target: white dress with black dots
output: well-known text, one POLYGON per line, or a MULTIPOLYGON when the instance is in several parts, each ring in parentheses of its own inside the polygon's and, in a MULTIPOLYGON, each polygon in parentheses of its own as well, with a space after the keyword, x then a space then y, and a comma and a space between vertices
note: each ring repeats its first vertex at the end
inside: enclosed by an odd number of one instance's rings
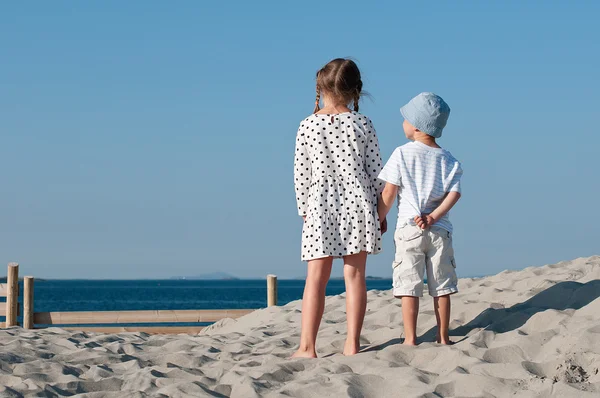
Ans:
POLYGON ((303 227, 301 257, 304 261, 331 256, 338 257, 354 254, 364 251, 375 254, 381 251, 381 237, 380 224, 377 212, 377 199, 385 183, 377 178, 382 168, 382 164, 376 132, 370 119, 356 112, 348 112, 334 115, 314 114, 302 121, 297 134, 294 166, 295 186, 299 215, 307 217, 303 227))

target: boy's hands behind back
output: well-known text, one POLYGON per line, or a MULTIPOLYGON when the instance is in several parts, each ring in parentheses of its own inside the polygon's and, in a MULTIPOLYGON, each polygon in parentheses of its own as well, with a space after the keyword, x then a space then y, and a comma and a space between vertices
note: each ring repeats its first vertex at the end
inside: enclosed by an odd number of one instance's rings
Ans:
POLYGON ((425 229, 431 227, 436 221, 431 215, 427 214, 420 216, 415 216, 414 220, 417 226, 421 228, 421 229, 425 229))
POLYGON ((421 229, 430 228, 448 212, 457 202, 461 196, 460 192, 453 191, 448 193, 447 193, 443 201, 434 211, 429 214, 423 214, 419 216, 414 217, 414 221, 421 229))

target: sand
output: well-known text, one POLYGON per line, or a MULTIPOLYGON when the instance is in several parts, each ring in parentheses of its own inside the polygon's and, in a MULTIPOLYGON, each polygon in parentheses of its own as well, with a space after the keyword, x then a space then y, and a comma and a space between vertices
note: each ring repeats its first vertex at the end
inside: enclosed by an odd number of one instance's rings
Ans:
POLYGON ((328 297, 318 342, 319 359, 288 359, 299 342, 300 302, 261 310, 236 320, 222 320, 198 335, 152 336, 140 332, 111 335, 65 331, 57 328, 33 331, 16 328, 0 330, 0 396, 162 397, 502 397, 600 397, 600 255, 481 278, 460 280, 461 292, 453 297, 451 336, 457 343, 451 347, 435 344, 435 320, 430 297, 422 300, 419 322, 420 345, 416 347, 401 346, 402 320, 399 300, 393 298, 390 291, 369 291, 361 353, 352 357, 341 356, 345 335, 344 295, 328 297))

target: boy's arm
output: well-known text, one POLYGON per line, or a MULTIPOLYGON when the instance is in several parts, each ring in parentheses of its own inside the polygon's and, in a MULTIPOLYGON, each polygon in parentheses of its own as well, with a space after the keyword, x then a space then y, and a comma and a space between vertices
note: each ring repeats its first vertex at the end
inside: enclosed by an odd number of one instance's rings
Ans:
POLYGON ((401 184, 401 171, 399 166, 399 162, 402 156, 400 148, 397 148, 392 155, 379 174, 378 178, 382 183, 386 182, 381 193, 378 198, 378 214, 381 224, 382 234, 387 230, 387 222, 386 217, 392 206, 398 194, 401 184))
POLYGON ((378 201, 378 214, 380 220, 384 220, 393 205, 398 192, 399 187, 391 183, 387 182, 382 192, 378 201))
POLYGON ((443 201, 434 211, 427 215, 417 216, 414 220, 419 227, 423 229, 434 224, 438 221, 447 213, 451 210, 453 206, 457 203, 461 196, 460 192, 453 191, 448 193, 447 193, 443 201))
POLYGON ((433 211, 427 215, 418 216, 414 219, 418 226, 423 229, 434 224, 442 218, 457 203, 461 196, 461 186, 460 182, 463 172, 461 165, 458 161, 456 161, 452 171, 452 178, 448 187, 448 192, 440 205, 433 211))

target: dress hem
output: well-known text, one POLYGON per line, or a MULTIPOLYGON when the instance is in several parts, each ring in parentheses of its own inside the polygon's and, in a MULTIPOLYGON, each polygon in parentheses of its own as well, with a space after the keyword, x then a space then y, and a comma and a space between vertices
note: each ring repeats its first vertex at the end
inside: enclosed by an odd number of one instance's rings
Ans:
POLYGON ((335 259, 339 259, 344 257, 353 255, 358 254, 362 252, 367 252, 367 255, 375 255, 379 254, 384 250, 382 249, 378 249, 380 250, 370 251, 364 250, 356 251, 352 251, 349 253, 341 255, 326 255, 305 259, 301 258, 301 261, 307 262, 308 261, 332 257, 335 259))

